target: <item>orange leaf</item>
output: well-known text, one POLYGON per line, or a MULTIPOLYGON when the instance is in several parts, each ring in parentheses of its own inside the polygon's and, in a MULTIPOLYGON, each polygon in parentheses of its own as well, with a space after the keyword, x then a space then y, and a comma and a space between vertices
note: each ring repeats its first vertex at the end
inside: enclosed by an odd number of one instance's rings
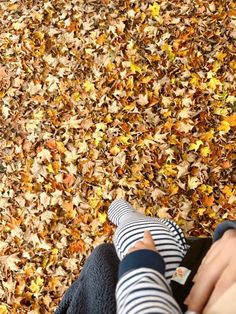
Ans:
POLYGON ((231 167, 231 164, 229 160, 226 160, 222 162, 222 167, 223 169, 227 169, 231 167))
POLYGON ((4 80, 7 76, 7 73, 6 73, 4 68, 2 67, 0 67, 0 82, 4 80))
POLYGON ((51 140, 48 140, 46 144, 48 148, 52 149, 56 149, 57 147, 56 141, 53 139, 49 139, 51 140))
POLYGON ((103 234, 108 235, 106 236, 110 236, 113 232, 113 230, 112 226, 107 223, 106 222, 103 226, 103 234))
POLYGON ((230 126, 236 126, 236 114, 234 114, 230 115, 230 116, 225 118, 224 120, 229 123, 230 126))
POLYGON ((105 42, 107 38, 106 34, 101 34, 96 40, 97 44, 101 45, 105 42))
POLYGON ((43 150, 43 146, 38 146, 36 150, 37 154, 39 153, 43 150))
POLYGON ((63 209, 68 212, 72 211, 73 209, 73 205, 72 201, 64 201, 63 205, 63 209))
POLYGON ((30 175, 26 173, 22 173, 21 176, 21 181, 24 183, 31 183, 32 181, 32 179, 30 175))
POLYGON ((77 23, 75 22, 71 22, 69 26, 67 28, 68 31, 71 32, 75 31, 76 29, 76 27, 77 23))
POLYGON ((212 195, 209 196, 205 195, 202 200, 203 205, 207 207, 209 207, 213 205, 214 201, 214 196, 212 195))
POLYGON ((79 239, 76 243, 72 243, 69 247, 69 252, 73 254, 74 253, 83 252, 85 248, 85 245, 84 241, 80 239, 80 241, 79 239))
POLYGON ((64 184, 66 184, 70 186, 72 186, 75 181, 75 177, 71 174, 66 174, 64 180, 63 179, 64 184))
POLYGON ((17 219, 13 217, 11 217, 11 222, 6 225, 11 228, 12 229, 13 229, 21 225, 22 221, 22 218, 17 219))

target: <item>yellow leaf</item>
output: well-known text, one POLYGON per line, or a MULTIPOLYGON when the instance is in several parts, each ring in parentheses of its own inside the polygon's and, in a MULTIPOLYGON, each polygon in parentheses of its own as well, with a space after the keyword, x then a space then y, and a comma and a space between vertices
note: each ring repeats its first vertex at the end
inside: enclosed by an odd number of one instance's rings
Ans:
POLYGON ((214 134, 214 130, 212 128, 211 130, 205 133, 201 136, 201 139, 207 142, 211 140, 213 138, 214 134))
POLYGON ((149 5, 149 10, 150 10, 153 17, 159 16, 160 10, 160 5, 155 2, 155 3, 152 4, 154 5, 149 5))
POLYGON ((179 189, 179 186, 176 184, 172 184, 170 187, 169 191, 171 196, 177 194, 179 189))
POLYGON ((48 258, 44 258, 42 264, 42 266, 45 270, 47 267, 47 266, 49 259, 48 258))
POLYGON ((227 116, 228 112, 228 109, 226 108, 215 108, 214 110, 214 114, 222 116, 227 116))
POLYGON ((98 219, 101 224, 102 224, 106 221, 107 217, 107 215, 104 211, 104 213, 100 213, 99 211, 98 215, 98 219))
POLYGON ((87 80, 84 84, 85 85, 83 85, 86 92, 94 91, 95 87, 94 88, 94 84, 87 80))
POLYGON ((221 67, 221 63, 217 61, 216 60, 213 64, 212 72, 216 73, 221 67))
POLYGON ((199 208, 197 211, 200 216, 201 216, 205 213, 206 209, 207 208, 199 208))
POLYGON ((143 11, 141 14, 141 22, 142 24, 145 19, 146 17, 146 15, 143 11))
POLYGON ((233 61, 229 62, 230 67, 234 70, 236 70, 236 61, 235 60, 231 60, 233 61))
POLYGON ((216 53, 216 56, 217 60, 222 61, 224 61, 224 59, 227 55, 228 54, 221 52, 223 51, 220 51, 216 53))
POLYGON ((128 145, 129 144, 128 140, 129 142, 129 137, 122 135, 120 136, 118 137, 120 138, 118 138, 120 142, 124 145, 128 145))
POLYGON ((0 305, 0 314, 7 314, 8 313, 8 309, 6 305, 0 305))
POLYGON ((148 76, 144 77, 141 81, 141 83, 147 84, 148 83, 152 80, 152 76, 148 76))
POLYGON ((90 197, 88 202, 91 208, 94 209, 99 205, 100 201, 100 200, 97 196, 96 198, 92 197, 90 197))
POLYGON ((52 166, 55 174, 58 174, 60 167, 60 165, 58 161, 54 161, 53 163, 52 161, 52 166))
POLYGON ((208 85, 210 88, 211 89, 214 91, 216 89, 217 85, 221 85, 221 82, 217 79, 213 77, 212 77, 209 82, 208 85))
POLYGON ((208 194, 211 194, 213 191, 213 187, 209 185, 202 184, 198 189, 202 192, 204 193, 204 192, 208 194))
POLYGON ((133 102, 129 104, 124 107, 125 108, 123 109, 128 111, 134 109, 136 106, 135 102, 133 102))
POLYGON ((106 34, 101 34, 96 40, 97 44, 101 45, 105 42, 107 38, 106 34))
POLYGON ((200 149, 201 156, 203 157, 207 157, 211 152, 210 148, 207 146, 203 147, 200 149))
POLYGON ((58 248, 53 248, 51 252, 53 255, 59 254, 57 253, 59 252, 58 248))
POLYGON ((228 186, 223 186, 225 187, 221 190, 222 192, 223 193, 228 196, 230 196, 234 195, 234 192, 232 187, 228 186))
POLYGON ((104 122, 107 123, 111 123, 113 120, 111 114, 109 113, 105 118, 104 122))
POLYGON ((169 44, 165 43, 162 45, 162 51, 169 53, 172 52, 172 48, 169 44))
POLYGON ((223 133, 225 133, 229 132, 230 128, 230 124, 226 121, 221 121, 221 123, 218 127, 217 130, 223 133))
POLYGON ((110 62, 106 65, 106 67, 108 71, 112 71, 115 67, 115 64, 110 62))
POLYGON ((66 150, 67 152, 67 150, 64 145, 63 142, 59 142, 57 141, 56 143, 57 149, 60 153, 64 153, 66 150))
POLYGON ((131 77, 130 75, 126 84, 127 88, 131 89, 132 90, 134 86, 134 82, 133 75, 131 75, 131 77))
POLYGON ((76 210, 73 209, 73 210, 66 212, 65 217, 69 219, 74 219, 75 218, 77 214, 76 210))
POLYGON ((115 156, 116 155, 119 153, 120 153, 121 149, 120 150, 119 146, 116 145, 116 146, 111 147, 110 152, 111 154, 115 156))
POLYGON ((203 142, 201 140, 197 140, 196 143, 194 143, 190 144, 189 149, 189 150, 193 150, 197 151, 199 149, 200 145, 203 145, 203 142))
POLYGON ((71 97, 72 97, 73 100, 77 102, 80 100, 80 94, 78 92, 74 92, 71 97))
POLYGON ((31 291, 32 292, 34 293, 39 292, 44 282, 44 279, 43 279, 39 277, 37 277, 35 281, 33 280, 32 279, 31 284, 29 288, 31 291))
POLYGON ((49 164, 47 167, 48 172, 50 173, 54 173, 54 170, 52 164, 49 164))
POLYGON ((133 73, 139 72, 137 73, 141 74, 142 72, 142 70, 138 65, 131 62, 130 64, 130 68, 133 73))
POLYGON ((191 84, 195 86, 198 86, 200 82, 200 77, 197 73, 193 73, 191 74, 192 78, 190 81, 191 84))
POLYGON ((176 165, 166 164, 165 164, 159 172, 161 174, 163 174, 167 176, 175 176, 177 174, 176 165))

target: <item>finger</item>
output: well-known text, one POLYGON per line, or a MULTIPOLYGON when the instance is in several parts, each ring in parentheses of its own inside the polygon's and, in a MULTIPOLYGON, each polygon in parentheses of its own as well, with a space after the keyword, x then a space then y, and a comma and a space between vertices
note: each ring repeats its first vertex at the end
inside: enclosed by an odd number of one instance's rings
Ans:
POLYGON ((155 246, 155 244, 151 234, 149 230, 145 230, 144 233, 144 237, 143 242, 146 243, 150 244, 151 245, 155 246))
POLYGON ((235 265, 234 263, 227 266, 220 277, 220 278, 217 282, 211 295, 207 303, 205 310, 215 303, 223 294, 226 291, 236 282, 236 274, 235 269, 235 265))
POLYGON ((217 259, 215 258, 219 259, 220 254, 222 250, 220 241, 216 241, 210 248, 209 250, 203 259, 199 267, 197 272, 192 281, 195 282, 198 280, 199 274, 211 263, 213 263, 211 262, 217 259))
POLYGON ((217 241, 210 247, 210 248, 206 255, 202 261, 201 265, 205 265, 209 263, 213 263, 211 262, 215 260, 216 256, 218 260, 219 256, 219 255, 222 251, 222 244, 221 239, 217 241))
POLYGON ((192 288, 187 298, 186 298, 184 303, 188 306, 188 309, 193 311, 200 312, 201 312, 208 300, 214 288, 214 286, 218 279, 220 274, 222 271, 221 265, 220 264, 216 265, 217 263, 215 261, 215 265, 210 265, 207 267, 202 267, 201 273, 197 273, 197 275, 195 283, 192 288))

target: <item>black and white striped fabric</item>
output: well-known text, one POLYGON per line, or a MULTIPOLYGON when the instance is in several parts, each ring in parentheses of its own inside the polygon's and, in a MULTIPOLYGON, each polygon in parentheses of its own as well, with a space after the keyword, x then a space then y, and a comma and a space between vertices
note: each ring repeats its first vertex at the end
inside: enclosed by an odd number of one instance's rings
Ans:
POLYGON ((163 257, 166 267, 165 277, 169 283, 172 276, 187 252, 187 246, 183 232, 177 224, 171 220, 151 217, 149 217, 135 211, 130 204, 123 200, 120 199, 113 202, 110 206, 108 212, 108 217, 110 221, 117 225, 117 228, 113 238, 113 242, 116 248, 117 254, 121 261, 128 253, 128 249, 134 245, 138 241, 143 239, 144 230, 149 230, 159 253, 163 257))
POLYGON ((117 314, 147 314, 151 313, 168 314, 178 314, 182 313, 181 309, 173 297, 169 284, 172 276, 182 260, 187 251, 187 247, 183 232, 177 224, 167 219, 163 219, 151 217, 147 217, 142 214, 137 212, 124 200, 116 200, 111 205, 108 211, 108 217, 117 227, 113 240, 116 250, 118 256, 124 265, 122 273, 116 288, 117 314), (133 246, 138 241, 143 239, 144 230, 150 231, 158 251, 157 253, 147 250, 131 253, 126 257, 129 248, 133 246), (161 259, 163 264, 165 263, 165 268, 151 266, 153 264, 151 260, 161 259), (142 266, 149 264, 148 257, 150 260, 150 267, 142 266), (140 259, 140 263, 134 260, 140 259), (131 257, 131 266, 130 264, 129 257, 131 257), (137 257, 131 255, 136 253, 137 257), (139 263, 139 267, 135 266, 139 263), (129 268, 129 271, 124 270, 129 268), (132 270, 132 263, 134 266, 132 270))
POLYGON ((118 283, 116 290, 117 310, 117 314, 148 314, 152 313, 159 314, 183 314, 177 303, 173 297, 169 286, 162 275, 159 272, 149 268, 141 268, 129 272, 122 276, 118 283))

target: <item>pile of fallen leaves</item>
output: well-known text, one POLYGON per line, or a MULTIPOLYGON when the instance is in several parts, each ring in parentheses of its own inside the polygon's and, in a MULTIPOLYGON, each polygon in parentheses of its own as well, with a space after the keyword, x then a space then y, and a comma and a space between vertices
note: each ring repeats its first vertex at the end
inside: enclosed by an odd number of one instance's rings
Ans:
POLYGON ((222 219, 236 219, 236 46, 236 7, 234 1, 182 0, 128 0, 124 1, 112 0, 28 0, 22 1, 10 0, 0 2, 0 207, 0 313, 52 313, 69 285, 76 279, 86 258, 96 245, 112 240, 113 226, 108 220, 106 214, 110 203, 116 198, 123 197, 140 211, 149 215, 172 218, 181 225, 187 236, 209 236, 222 219))

